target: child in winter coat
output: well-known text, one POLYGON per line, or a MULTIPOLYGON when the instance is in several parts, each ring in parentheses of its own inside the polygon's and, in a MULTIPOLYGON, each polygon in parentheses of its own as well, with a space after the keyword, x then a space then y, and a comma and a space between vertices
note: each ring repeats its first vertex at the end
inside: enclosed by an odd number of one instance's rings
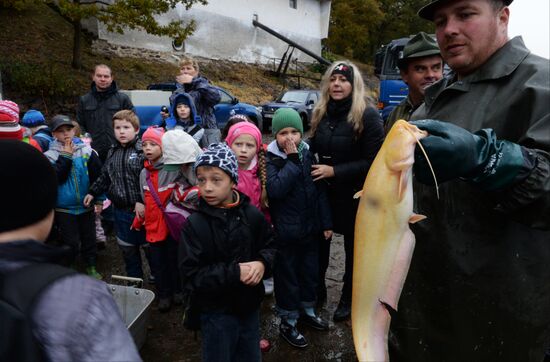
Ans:
POLYGON ((96 271, 96 259, 97 255, 95 233, 95 215, 92 208, 84 206, 83 202, 90 186, 98 177, 101 171, 101 162, 98 156, 89 146, 75 138, 74 126, 68 116, 58 115, 53 117, 51 122, 54 139, 45 155, 54 166, 57 174, 59 186, 55 212, 55 219, 62 242, 71 248, 72 252, 71 264, 73 264, 80 251, 85 264, 87 274, 96 278, 102 279, 101 275, 96 271))
POLYGON ((236 189, 246 194, 250 199, 252 204, 265 214, 267 221, 270 221, 266 187, 266 167, 265 152, 262 145, 262 137, 261 132, 252 122, 239 122, 230 127, 225 141, 233 151, 237 157, 238 164, 239 182, 236 189))
POLYGON ((200 310, 203 361, 238 360, 261 361, 259 342, 259 308, 263 295, 263 287, 260 283, 264 274, 270 274, 274 251, 272 230, 260 211, 251 205, 248 196, 234 189, 238 181, 238 167, 235 155, 225 144, 214 144, 198 157, 194 166, 200 191, 199 209, 191 215, 183 231, 179 252, 179 265, 186 288, 193 292, 193 304, 200 310))
MULTIPOLYGON (((145 227, 146 239, 151 245, 151 257, 156 267, 157 275, 155 275, 157 294, 159 299, 158 308, 160 312, 166 312, 170 309, 172 302, 177 305, 181 304, 183 300, 183 295, 181 291, 181 281, 177 267, 177 252, 178 246, 177 242, 170 233, 162 210, 159 205, 166 207, 171 198, 174 191, 177 187, 187 181, 179 170, 172 171, 170 167, 164 167, 163 158, 164 137, 165 133, 162 127, 149 127, 142 136, 143 151, 146 159, 144 167, 140 175, 140 184, 145 207, 145 215, 144 219, 135 218, 133 226, 139 228, 141 221, 145 227)), ((170 149, 172 147, 170 134, 166 139, 166 144, 169 149, 168 155, 171 156, 170 149)), ((196 150, 191 148, 189 153, 182 149, 182 156, 188 156, 196 150)), ((179 131, 168 131, 177 133, 179 131)))
POLYGON ((204 134, 204 129, 200 126, 201 120, 197 113, 193 100, 189 94, 183 92, 175 95, 171 107, 171 116, 166 121, 166 129, 169 130, 180 128, 192 136, 195 141, 199 144, 204 134))
MULTIPOLYGON (((269 214, 266 186, 266 162, 265 151, 262 142, 262 137, 261 132, 245 115, 234 115, 227 121, 234 124, 227 130, 225 141, 235 153, 237 157, 239 168, 239 182, 236 189, 247 195, 250 199, 252 204, 264 213, 267 221, 271 224, 271 218, 269 214)), ((272 295, 274 290, 272 277, 263 281, 266 295, 272 295)))
MULTIPOLYGON (((85 206, 89 206, 94 199, 106 192, 114 207, 115 227, 118 245, 122 252, 124 258, 127 275, 131 277, 143 278, 143 272, 140 248, 146 245, 145 232, 130 229, 136 214, 143 218, 145 209, 142 198, 139 181, 144 162, 144 158, 141 141, 138 136, 139 128, 139 119, 133 111, 123 110, 116 113, 113 117, 113 127, 117 143, 109 150, 105 164, 99 177, 92 185, 84 200, 85 206)), ((96 211, 101 212, 103 204, 96 201, 96 211)), ((153 270, 153 276, 157 273, 153 270)), ((154 265, 149 265, 154 269, 154 265)))
POLYGON ((211 85, 207 79, 199 74, 200 70, 197 60, 188 56, 183 56, 179 63, 180 71, 176 78, 176 84, 177 88, 172 95, 170 100, 172 105, 175 98, 180 93, 184 92, 189 94, 192 98, 197 111, 196 115, 200 116, 202 126, 204 130, 204 134, 199 145, 207 148, 210 144, 220 142, 220 131, 218 128, 214 111, 214 106, 220 102, 221 96, 217 88, 211 85))
POLYGON ((172 197, 172 201, 180 204, 188 209, 195 210, 198 204, 199 194, 196 178, 193 170, 193 166, 198 156, 202 151, 197 142, 188 134, 180 129, 175 129, 166 132, 162 138, 164 170, 170 172, 177 173, 175 188, 172 197))
POLYGON ((272 128, 275 139, 268 145, 267 162, 267 190, 269 198, 270 210, 275 230, 278 249, 274 267, 276 311, 281 319, 279 330, 282 337, 294 347, 303 348, 307 346, 307 341, 297 328, 298 317, 303 324, 318 330, 328 330, 328 323, 316 315, 314 308, 316 304, 316 290, 318 282, 318 247, 321 233, 327 239, 332 236, 332 224, 327 196, 322 187, 314 182, 311 176, 311 166, 315 161, 306 143, 302 141, 303 130, 302 121, 298 113, 290 108, 281 108, 275 112, 272 122, 272 128))
POLYGON ((49 148, 50 143, 54 140, 52 133, 50 129, 46 124, 45 118, 41 112, 36 110, 31 109, 26 112, 20 122, 22 126, 27 127, 31 131, 31 135, 34 140, 38 143, 43 152, 46 152, 49 148))

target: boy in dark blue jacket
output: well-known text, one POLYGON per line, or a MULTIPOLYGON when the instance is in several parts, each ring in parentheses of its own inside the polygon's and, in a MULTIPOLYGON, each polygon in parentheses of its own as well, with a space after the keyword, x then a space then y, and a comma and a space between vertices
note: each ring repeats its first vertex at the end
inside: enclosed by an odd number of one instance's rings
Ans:
MULTIPOLYGON (((140 174, 144 164, 144 157, 141 140, 139 138, 139 119, 133 111, 123 110, 116 113, 113 117, 113 126, 117 144, 111 147, 100 176, 92 185, 84 200, 84 204, 88 206, 99 196, 106 192, 108 197, 114 205, 115 227, 118 245, 122 252, 128 277, 143 278, 143 272, 140 249, 142 246, 146 246, 145 234, 143 230, 139 231, 130 229, 136 213, 140 218, 144 217, 145 207, 142 200, 140 184, 140 174)), ((96 199, 96 210, 100 212, 101 208, 96 199)), ((149 257, 149 251, 145 248, 147 257, 149 257)))
POLYGON ((201 197, 197 211, 190 216, 182 233, 179 254, 179 266, 186 290, 191 291, 193 298, 192 304, 200 310, 203 361, 261 361, 259 329, 259 307, 264 294, 262 279, 269 276, 274 255, 273 236, 272 230, 261 212, 251 204, 247 196, 237 191, 234 186, 238 183, 238 167, 236 157, 226 144, 212 144, 203 154, 199 155, 194 165, 201 197))
POLYGON ((268 145, 267 162, 267 190, 272 219, 275 230, 278 249, 274 267, 276 310, 281 319, 280 334, 288 343, 295 347, 302 348, 307 346, 307 341, 297 328, 298 317, 302 323, 318 330, 328 330, 328 323, 315 314, 316 292, 318 281, 318 246, 322 233, 325 239, 332 238, 332 224, 328 200, 322 187, 311 178, 311 165, 315 162, 307 144, 302 141, 303 128, 300 116, 293 108, 281 108, 275 112, 272 122, 272 128, 275 139, 268 145))

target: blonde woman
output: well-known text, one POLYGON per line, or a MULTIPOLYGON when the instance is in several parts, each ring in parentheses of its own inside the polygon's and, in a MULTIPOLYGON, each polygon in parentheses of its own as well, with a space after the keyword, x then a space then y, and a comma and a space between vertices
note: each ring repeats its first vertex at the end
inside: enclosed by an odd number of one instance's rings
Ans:
MULTIPOLYGON (((369 169, 383 141, 384 135, 383 124, 376 109, 367 102, 362 77, 358 69, 352 62, 339 61, 332 64, 325 73, 321 82, 321 98, 313 112, 310 145, 313 152, 318 158, 319 164, 313 165, 311 174, 315 181, 323 180, 327 185, 335 232, 343 234, 346 258, 345 265, 344 284, 339 304, 333 317, 334 321, 343 321, 349 319, 351 311, 354 227, 358 201, 353 199, 353 195, 360 190, 369 169)), ((318 289, 318 302, 322 302, 326 299, 325 274, 328 265, 330 246, 330 239, 321 245, 319 265, 320 273, 320 285, 318 289)))

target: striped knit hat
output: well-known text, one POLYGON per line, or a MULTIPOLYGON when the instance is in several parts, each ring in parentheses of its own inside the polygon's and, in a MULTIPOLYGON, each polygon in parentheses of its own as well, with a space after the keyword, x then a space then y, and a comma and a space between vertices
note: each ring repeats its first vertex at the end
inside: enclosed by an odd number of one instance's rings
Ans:
POLYGON ((13 139, 22 140, 23 136, 23 131, 19 123, 19 108, 17 104, 9 100, 0 101, 0 139, 13 139))

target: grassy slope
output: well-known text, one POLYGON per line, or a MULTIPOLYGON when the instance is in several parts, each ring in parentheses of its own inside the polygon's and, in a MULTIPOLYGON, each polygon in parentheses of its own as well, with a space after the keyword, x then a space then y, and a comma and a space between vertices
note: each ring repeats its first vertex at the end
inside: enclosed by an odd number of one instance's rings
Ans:
MULTIPOLYGON (((111 66, 119 87, 127 89, 144 89, 148 84, 172 80, 177 70, 176 66, 162 62, 157 63, 133 58, 112 57, 93 53, 91 49, 91 39, 84 38, 82 49, 83 70, 71 69, 72 45, 72 26, 46 5, 39 5, 22 11, 0 8, 0 63, 4 88, 4 98, 13 100, 19 103, 23 112, 30 108, 39 109, 50 116, 58 112, 74 113, 77 97, 87 91, 90 85, 90 71, 96 63, 105 63, 111 66)), ((284 87, 279 81, 271 76, 266 75, 265 71, 257 66, 225 61, 210 61, 201 65, 201 72, 215 84, 228 89, 243 102, 257 104, 271 99, 284 87)), ((311 81, 307 86, 314 87, 318 85, 311 81)))

